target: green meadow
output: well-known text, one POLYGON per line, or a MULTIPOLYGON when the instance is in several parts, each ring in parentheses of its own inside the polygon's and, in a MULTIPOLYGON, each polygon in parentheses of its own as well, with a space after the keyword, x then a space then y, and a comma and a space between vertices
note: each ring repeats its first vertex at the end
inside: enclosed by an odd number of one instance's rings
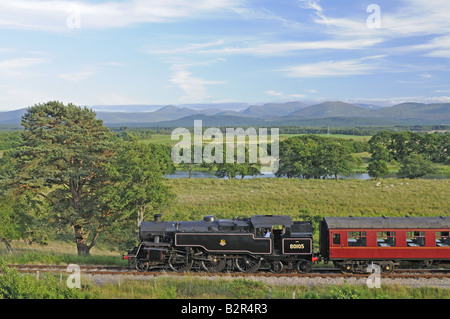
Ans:
MULTIPOLYGON (((150 138, 143 139, 146 143, 165 144, 172 145, 176 144, 179 140, 178 139, 174 140, 171 139, 171 135, 167 134, 152 134, 150 138)), ((371 136, 360 136, 340 134, 316 134, 324 137, 332 137, 337 138, 352 139, 356 141, 361 141, 366 142, 370 140, 371 136)), ((280 141, 284 140, 291 137, 303 135, 307 134, 279 134, 280 141)), ((203 139, 203 143, 209 143, 210 140, 203 139)), ((270 140, 271 136, 270 136, 270 130, 268 133, 267 139, 270 140)), ((195 135, 191 134, 191 141, 194 141, 194 136, 195 135)), ((224 136, 224 141, 226 135, 224 129, 222 132, 224 136)), ((246 136, 246 141, 247 143, 250 137, 246 136)))
POLYGON ((245 180, 209 179, 180 179, 166 179, 167 184, 171 186, 177 197, 174 202, 163 214, 164 220, 193 220, 201 218, 205 215, 212 214, 219 218, 227 218, 239 216, 249 216, 257 214, 265 214, 290 215, 294 218, 304 214, 327 216, 382 216, 403 216, 407 214, 411 216, 431 216, 448 215, 450 210, 449 192, 450 188, 450 180, 416 179, 417 180, 390 178, 377 181, 371 180, 311 180, 276 178, 257 178, 245 180))

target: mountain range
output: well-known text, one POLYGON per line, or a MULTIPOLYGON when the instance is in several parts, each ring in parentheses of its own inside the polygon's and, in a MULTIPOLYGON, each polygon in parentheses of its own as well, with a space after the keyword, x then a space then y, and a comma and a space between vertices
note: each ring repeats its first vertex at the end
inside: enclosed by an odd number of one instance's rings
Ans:
MULTIPOLYGON (((194 120, 203 120, 203 126, 281 126, 285 125, 298 126, 314 126, 321 125, 344 126, 369 125, 415 125, 450 124, 450 103, 439 103, 429 104, 409 102, 386 107, 364 104, 352 104, 339 101, 329 101, 312 105, 308 103, 299 101, 280 103, 270 103, 262 105, 249 105, 242 103, 200 105, 185 105, 179 106, 169 105, 165 106, 137 105, 129 106, 125 105, 109 106, 93 106, 98 118, 102 119, 107 126, 183 127, 192 126, 194 120)), ((15 111, 0 112, 0 123, 9 125, 20 124, 21 116, 25 113, 26 109, 13 110, 15 111)))

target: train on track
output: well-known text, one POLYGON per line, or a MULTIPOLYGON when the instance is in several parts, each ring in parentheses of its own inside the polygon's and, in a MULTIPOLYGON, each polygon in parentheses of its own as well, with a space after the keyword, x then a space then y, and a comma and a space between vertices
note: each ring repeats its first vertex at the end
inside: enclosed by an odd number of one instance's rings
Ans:
POLYGON ((227 219, 217 219, 209 214, 199 221, 161 221, 161 215, 156 214, 153 221, 141 223, 139 230, 140 244, 122 258, 128 259, 130 266, 140 271, 146 271, 152 269, 169 268, 177 272, 189 271, 194 264, 209 272, 220 272, 226 269, 249 273, 258 271, 261 267, 268 268, 273 272, 280 272, 284 270, 296 270, 301 273, 309 273, 312 269, 313 263, 319 261, 332 262, 344 272, 349 273, 368 272, 371 265, 377 264, 383 273, 389 273, 402 261, 410 261, 419 262, 426 266, 437 264, 450 263, 450 219, 444 216, 436 217, 324 217, 319 226, 319 252, 313 252, 313 231, 311 222, 301 221, 293 221, 290 216, 272 215, 257 215, 250 217, 227 219))

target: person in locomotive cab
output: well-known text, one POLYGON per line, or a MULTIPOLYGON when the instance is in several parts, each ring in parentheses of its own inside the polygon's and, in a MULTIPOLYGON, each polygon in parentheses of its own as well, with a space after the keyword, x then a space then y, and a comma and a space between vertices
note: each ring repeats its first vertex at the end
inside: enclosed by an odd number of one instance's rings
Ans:
POLYGON ((267 229, 267 231, 265 235, 264 234, 264 238, 270 238, 271 234, 271 229, 267 229))

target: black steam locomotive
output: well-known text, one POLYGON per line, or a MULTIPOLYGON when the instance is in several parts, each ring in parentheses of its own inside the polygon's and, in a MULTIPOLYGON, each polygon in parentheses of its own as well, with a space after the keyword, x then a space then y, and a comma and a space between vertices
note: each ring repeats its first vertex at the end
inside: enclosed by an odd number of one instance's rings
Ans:
POLYGON ((139 231, 140 244, 123 257, 129 260, 131 266, 140 271, 169 267, 174 271, 181 272, 188 271, 193 267, 194 263, 209 272, 219 272, 225 269, 236 269, 242 272, 249 273, 257 271, 262 265, 267 266, 274 272, 280 272, 284 269, 296 269, 302 273, 311 271, 313 262, 317 260, 312 251, 312 227, 310 222, 294 221, 288 216, 259 215, 248 218, 222 219, 217 220, 213 215, 205 216, 203 220, 197 221, 163 222, 159 214, 154 216, 154 221, 141 223, 139 231))

